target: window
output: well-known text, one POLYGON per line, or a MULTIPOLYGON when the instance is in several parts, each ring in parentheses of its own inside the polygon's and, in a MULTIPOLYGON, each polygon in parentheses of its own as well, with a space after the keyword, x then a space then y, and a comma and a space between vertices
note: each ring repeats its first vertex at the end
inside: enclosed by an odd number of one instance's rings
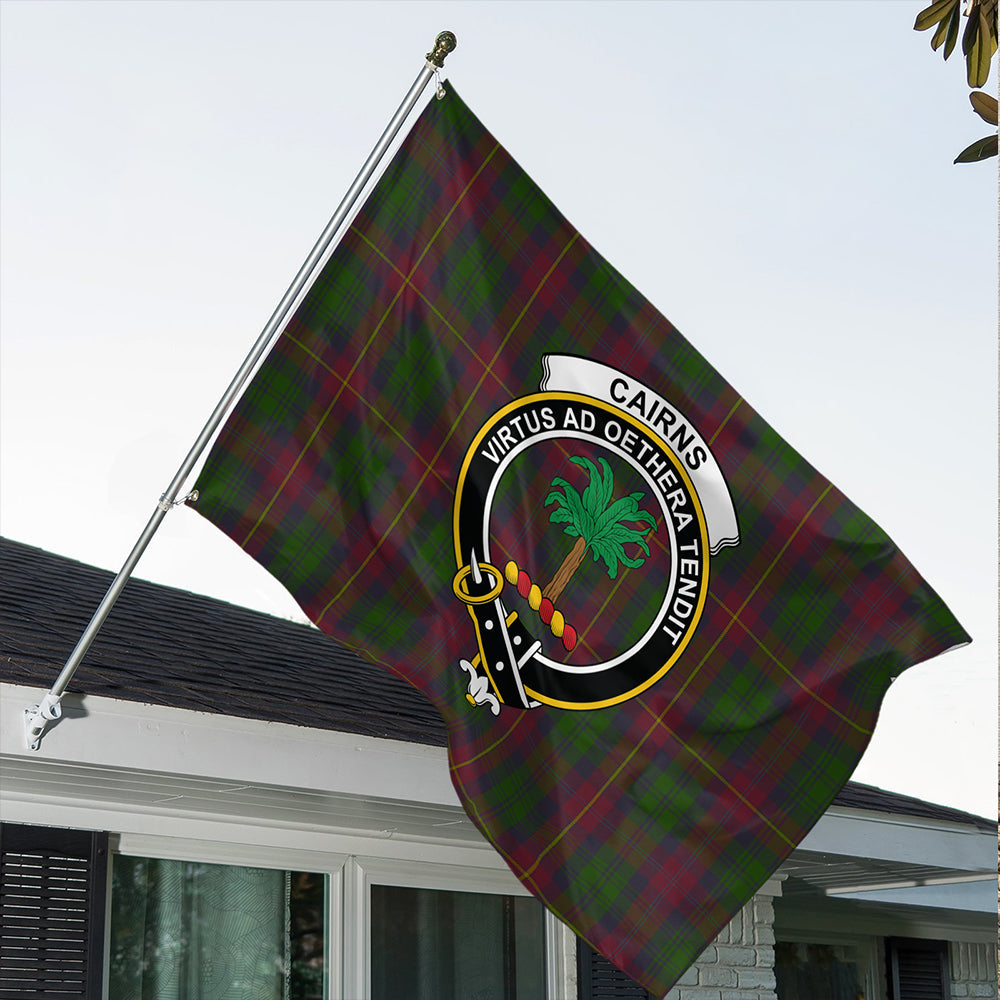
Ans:
POLYGON ((371 1000, 440 1000, 451 997, 484 1000, 536 1000, 545 996, 544 919, 541 904, 529 897, 380 885, 371 886, 371 1000))
MULTIPOLYGON (((40 984, 53 999, 85 996, 118 1000, 538 1000, 575 997, 575 936, 527 893, 514 876, 483 851, 487 865, 451 863, 451 850, 439 850, 435 861, 340 854, 287 844, 252 844, 141 833, 106 834, 0 825, 5 867, 0 885, 0 997, 37 995, 40 984)), ((464 859, 478 862, 478 850, 464 859)))
POLYGON ((119 1000, 245 1000, 320 1000, 324 997, 325 957, 325 877, 308 872, 120 856, 114 857, 111 897, 109 995, 119 1000))
POLYGON ((775 947, 775 965, 777 1000, 864 1000, 865 970, 856 945, 849 943, 823 943, 779 941, 775 947))
POLYGON ((352 857, 345 866, 345 965, 344 996, 356 1000, 539 1000, 550 997, 566 1000, 569 995, 565 958, 571 951, 572 932, 547 915, 507 869, 410 862, 374 857, 352 857))

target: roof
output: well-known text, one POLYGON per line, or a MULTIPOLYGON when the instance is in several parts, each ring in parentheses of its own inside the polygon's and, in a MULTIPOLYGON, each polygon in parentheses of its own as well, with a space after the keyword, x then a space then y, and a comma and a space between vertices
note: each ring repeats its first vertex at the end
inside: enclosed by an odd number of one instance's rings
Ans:
MULTIPOLYGON (((318 630, 189 592, 131 578, 68 687, 68 691, 164 706, 442 746, 447 742, 444 722, 427 699, 403 680, 361 659, 318 630)), ((50 689, 113 579, 115 574, 14 541, 0 538, 0 680, 50 689)))
MULTIPOLYGON (((131 578, 68 687, 69 691, 144 703, 439 746, 446 745, 446 728, 436 710, 420 692, 381 668, 372 665, 316 629, 189 592, 131 578)), ((0 680, 50 689, 111 582, 114 574, 19 542, 0 538, 0 680)), ((905 815, 996 830, 996 824, 985 818, 851 781, 837 796, 833 804, 846 808, 905 815)))
POLYGON ((845 808, 905 815, 946 822, 963 823, 991 832, 997 829, 997 822, 989 819, 949 807, 928 802, 918 798, 884 790, 876 787, 850 781, 836 796, 835 804, 845 808))

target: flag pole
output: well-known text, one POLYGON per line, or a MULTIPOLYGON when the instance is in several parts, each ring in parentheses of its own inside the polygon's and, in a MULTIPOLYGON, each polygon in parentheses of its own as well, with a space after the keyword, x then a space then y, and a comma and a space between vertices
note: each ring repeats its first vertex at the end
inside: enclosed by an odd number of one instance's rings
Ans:
POLYGON ((175 498, 255 367, 284 323, 292 307, 309 284, 314 273, 384 155, 428 83, 457 44, 456 36, 448 30, 437 35, 433 49, 426 56, 424 65, 307 258, 297 273, 172 480, 161 496, 148 523, 108 590, 55 682, 40 702, 25 709, 25 741, 29 750, 37 750, 47 726, 61 717, 61 699, 76 670, 112 609, 145 549, 168 511, 184 501, 175 498))

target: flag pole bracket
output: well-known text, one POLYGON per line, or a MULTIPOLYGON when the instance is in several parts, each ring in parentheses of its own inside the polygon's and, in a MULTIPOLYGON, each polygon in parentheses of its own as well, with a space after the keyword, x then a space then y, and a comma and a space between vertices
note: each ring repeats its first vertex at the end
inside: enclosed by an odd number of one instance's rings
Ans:
POLYGON ((61 701, 61 696, 48 691, 40 702, 24 709, 25 743, 29 750, 35 751, 39 749, 41 738, 49 724, 58 720, 62 716, 61 701))

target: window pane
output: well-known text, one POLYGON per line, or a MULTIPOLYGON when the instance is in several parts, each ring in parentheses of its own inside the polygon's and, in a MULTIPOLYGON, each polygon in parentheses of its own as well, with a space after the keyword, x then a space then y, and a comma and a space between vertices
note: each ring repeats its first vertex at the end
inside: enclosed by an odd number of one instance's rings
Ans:
POLYGON ((117 1000, 319 1000, 323 997, 325 877, 310 873, 117 856, 113 866, 111 922, 110 995, 117 1000))
POLYGON ((371 962, 372 1000, 469 1000, 539 1000, 545 996, 544 933, 543 907, 533 898, 384 886, 371 887, 371 962))
POLYGON ((777 942, 775 949, 775 967, 778 1000, 864 1000, 861 972, 855 947, 850 945, 838 945, 815 943, 777 942))

